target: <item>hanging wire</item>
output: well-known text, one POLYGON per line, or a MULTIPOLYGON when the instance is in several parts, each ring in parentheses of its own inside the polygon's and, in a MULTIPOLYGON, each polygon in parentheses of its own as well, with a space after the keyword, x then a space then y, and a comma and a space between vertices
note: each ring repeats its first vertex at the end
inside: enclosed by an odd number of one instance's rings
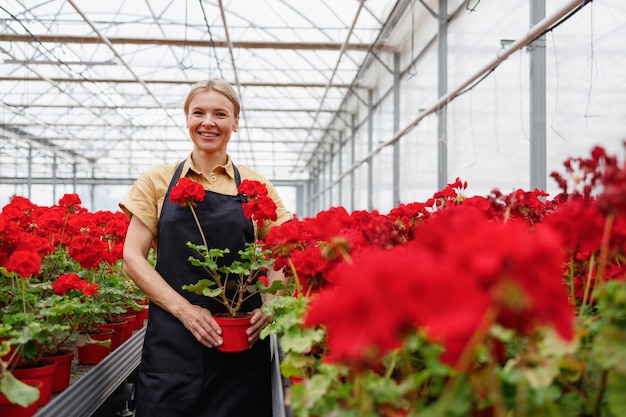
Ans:
POLYGON ((499 140, 498 129, 498 90, 497 77, 497 73, 493 76, 494 86, 494 136, 496 147, 496 153, 500 152, 499 140))
POLYGON ((519 99, 520 103, 519 107, 520 111, 520 118, 521 130, 526 141, 530 142, 530 138, 528 133, 526 130, 526 124, 524 121, 523 106, 522 99, 523 95, 522 88, 523 82, 522 78, 523 68, 522 64, 523 62, 523 58, 522 54, 519 54, 520 59, 519 62, 519 72, 518 70, 519 78, 519 83, 518 81, 519 89, 519 99))
POLYGON ((188 0, 185 0, 185 12, 184 35, 184 39, 181 57, 179 61, 179 64, 182 70, 184 71, 192 68, 192 64, 185 64, 186 58, 190 58, 190 50, 187 44, 188 38, 188 30, 189 26, 188 21, 188 0))
MULTIPOLYGON (((213 51, 220 78, 224 78, 224 77, 219 61, 216 48, 214 42, 211 30, 206 14, 202 0, 199 0, 200 7, 201 7, 204 20, 209 36, 211 47, 213 51)), ((209 77, 211 74, 211 69, 209 64, 209 77)))
POLYGON ((478 159, 476 152, 476 146, 475 133, 473 113, 472 109, 473 107, 473 94, 469 94, 469 109, 468 114, 470 126, 469 130, 470 132, 471 145, 473 158, 473 162, 471 162, 464 167, 468 168, 476 164, 478 159))
POLYGON ((409 79, 417 75, 417 69, 415 60, 414 49, 415 27, 415 0, 412 0, 411 3, 411 57, 410 61, 411 63, 407 71, 408 76, 409 74, 408 80, 409 79))
POLYGON ((555 41, 554 32, 551 32, 553 46, 554 56, 554 62, 555 74, 556 82, 555 80, 556 87, 552 118, 550 126, 551 130, 564 141, 568 142, 565 138, 556 128, 554 123, 556 118, 559 96, 560 87, 559 83, 560 79, 559 75, 558 58, 557 50, 555 41))
POLYGON ((477 7, 481 0, 477 0, 474 6, 470 7, 469 5, 471 0, 468 0, 466 4, 466 10, 468 10, 470 12, 475 12, 477 11, 476 7, 477 7))
MULTIPOLYGON (((565 16, 560 20, 553 25, 547 28, 532 39, 529 39, 527 43, 525 44, 526 46, 530 45, 538 39, 555 29, 581 10, 584 6, 593 0, 582 0, 580 8, 573 9, 570 13, 565 16)), ((457 94, 457 97, 473 89, 483 81, 496 70, 496 68, 504 61, 500 62, 492 68, 473 84, 457 94)), ((591 60, 595 66, 595 62, 593 59, 593 38, 591 44, 592 53, 591 60)), ((475 8, 478 3, 476 3, 475 8)))
POLYGON ((589 113, 591 105, 591 97, 593 85, 598 73, 598 68, 597 64, 595 60, 594 37, 593 14, 593 4, 590 11, 590 54, 589 58, 590 64, 590 77, 588 90, 587 95, 587 99, 585 111, 584 116, 585 118, 594 117, 598 117, 598 115, 593 115, 589 113))

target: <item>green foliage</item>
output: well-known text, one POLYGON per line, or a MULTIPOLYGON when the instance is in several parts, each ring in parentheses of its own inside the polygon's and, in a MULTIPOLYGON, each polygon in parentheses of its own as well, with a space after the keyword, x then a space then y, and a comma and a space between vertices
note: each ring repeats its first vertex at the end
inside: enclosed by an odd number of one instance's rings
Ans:
POLYGON ((612 281, 606 283, 596 302, 579 311, 577 336, 571 341, 564 341, 552 330, 546 329, 524 336, 496 325, 488 333, 490 337, 501 342, 505 357, 503 361, 494 356, 489 347, 481 345, 477 348, 475 358, 468 369, 454 370, 440 361, 442 347, 417 332, 409 333, 402 347, 382 358, 378 367, 324 363, 326 329, 302 326, 310 298, 288 296, 275 297, 264 306, 266 314, 272 314, 275 320, 262 331, 262 338, 274 333, 279 336, 284 356, 281 365, 282 376, 294 379, 291 389, 290 404, 296 416, 409 416, 456 417, 478 415, 482 410, 489 415, 540 417, 620 417, 626 413, 626 281, 612 281))
POLYGON ((26 407, 35 402, 39 397, 40 393, 38 388, 29 385, 15 378, 9 371, 0 375, 0 390, 7 398, 10 402, 26 407))
POLYGON ((615 416, 621 416, 626 415, 626 375, 623 373, 613 372, 609 372, 607 384, 607 391, 606 395, 607 399, 607 405, 610 412, 615 416))
POLYGON ((244 301, 256 293, 273 294, 286 288, 281 281, 273 281, 267 288, 258 278, 262 272, 271 269, 274 263, 270 250, 263 250, 257 243, 251 242, 247 243, 244 250, 238 252, 240 260, 235 260, 229 265, 219 266, 218 260, 226 254, 231 253, 229 249, 218 249, 214 248, 208 249, 203 245, 197 245, 187 241, 187 247, 195 250, 201 257, 191 256, 187 260, 194 266, 203 268, 207 274, 207 278, 201 279, 195 283, 184 285, 181 289, 200 295, 212 298, 224 305, 232 316, 236 316, 244 301))

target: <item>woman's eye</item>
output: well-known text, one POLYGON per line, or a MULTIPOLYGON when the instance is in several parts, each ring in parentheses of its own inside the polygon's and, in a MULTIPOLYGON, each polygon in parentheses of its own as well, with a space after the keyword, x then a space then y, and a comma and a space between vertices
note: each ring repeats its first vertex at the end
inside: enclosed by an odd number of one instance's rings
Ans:
POLYGON ((223 112, 220 112, 216 113, 216 116, 219 117, 226 117, 227 115, 227 114, 223 112))

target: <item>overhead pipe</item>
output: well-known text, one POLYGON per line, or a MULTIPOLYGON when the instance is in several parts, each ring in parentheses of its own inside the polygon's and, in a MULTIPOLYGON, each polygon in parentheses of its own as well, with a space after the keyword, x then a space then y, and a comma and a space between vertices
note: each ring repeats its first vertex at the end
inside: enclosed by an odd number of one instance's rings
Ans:
POLYGON ((435 104, 418 115, 418 117, 387 141, 380 145, 342 174, 334 183, 338 183, 349 174, 355 170, 361 165, 371 159, 386 147, 391 145, 407 134, 427 116, 436 112, 454 99, 466 88, 481 77, 487 72, 492 70, 514 53, 540 36, 555 23, 577 8, 581 9, 593 0, 570 0, 569 2, 554 13, 536 24, 524 37, 512 43, 494 59, 488 63, 464 82, 446 95, 439 99, 435 104))

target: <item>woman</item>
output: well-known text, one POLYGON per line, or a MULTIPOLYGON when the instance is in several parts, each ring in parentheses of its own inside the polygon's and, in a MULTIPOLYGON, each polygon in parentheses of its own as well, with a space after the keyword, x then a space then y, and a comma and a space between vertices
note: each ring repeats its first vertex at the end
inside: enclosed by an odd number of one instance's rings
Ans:
MULTIPOLYGON (((263 239, 273 225, 280 224, 292 218, 271 183, 259 174, 243 166, 235 166, 226 150, 232 133, 237 131, 240 112, 240 102, 233 88, 225 81, 214 79, 194 85, 183 106, 193 149, 185 162, 155 166, 143 173, 120 203, 120 207, 130 219, 124 250, 124 267, 126 272, 151 301, 151 305, 139 372, 136 397, 136 416, 181 417, 209 416, 214 417, 271 416, 271 399, 269 339, 259 340, 259 333, 271 320, 261 309, 262 300, 258 294, 247 307, 253 314, 248 332, 251 349, 238 353, 224 353, 214 348, 222 344, 221 329, 212 316, 219 311, 219 305, 210 297, 199 297, 182 289, 183 285, 199 281, 201 269, 188 263, 186 242, 199 234, 193 217, 169 200, 169 193, 179 178, 186 176, 204 186, 206 195, 196 208, 206 234, 208 246, 221 249, 229 248, 231 254, 235 254, 254 238, 254 224, 243 216, 241 196, 236 195, 238 186, 243 179, 257 180, 267 184, 270 197, 276 202, 278 219, 259 228, 258 237, 263 239), (153 268, 146 258, 154 241, 157 252, 157 264, 153 268)), ((281 272, 269 271, 268 280, 285 279, 281 272)))

